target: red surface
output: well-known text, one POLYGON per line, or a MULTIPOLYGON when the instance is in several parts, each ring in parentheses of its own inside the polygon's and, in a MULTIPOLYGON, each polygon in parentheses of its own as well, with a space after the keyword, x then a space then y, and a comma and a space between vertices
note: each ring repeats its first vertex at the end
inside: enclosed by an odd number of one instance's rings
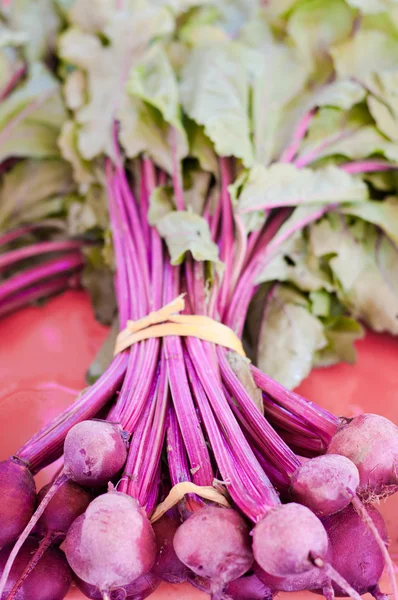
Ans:
MULTIPOLYGON (((107 329, 95 322, 87 296, 83 292, 73 291, 54 299, 41 308, 28 308, 0 321, 0 424, 0 460, 10 455, 32 434, 73 400, 76 394, 85 384, 85 373, 97 349, 106 336, 107 329)), ((376 412, 398 422, 398 340, 385 335, 368 334, 365 339, 357 343, 358 359, 355 366, 341 365, 313 372, 300 388, 301 393, 336 413, 351 416, 361 411, 376 412)), ((175 586, 163 585, 151 596, 151 600, 204 600, 207 596, 186 585, 175 586)), ((398 554, 398 494, 380 506, 386 519, 391 540, 391 551, 395 558, 398 554)), ((311 593, 288 595, 293 600, 316 598, 311 593)), ((84 598, 77 590, 72 589, 67 599, 80 600, 84 598)), ((42 485, 48 479, 48 471, 38 476, 38 484, 42 485)), ((383 582, 383 589, 388 592, 388 583, 383 582)))

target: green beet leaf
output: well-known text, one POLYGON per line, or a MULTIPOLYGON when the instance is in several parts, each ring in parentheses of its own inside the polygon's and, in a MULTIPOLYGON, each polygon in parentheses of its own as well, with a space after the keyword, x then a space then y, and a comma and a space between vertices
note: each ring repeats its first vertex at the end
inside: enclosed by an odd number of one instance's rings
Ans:
POLYGON ((349 223, 343 216, 331 215, 310 228, 310 242, 312 250, 317 257, 328 257, 328 262, 336 281, 336 290, 338 298, 354 318, 362 320, 376 331, 387 331, 394 334, 398 334, 398 250, 392 242, 372 225, 359 220, 349 223))
POLYGON ((202 216, 184 211, 173 211, 163 217, 155 224, 161 236, 164 237, 169 251, 171 263, 177 265, 182 263, 187 252, 190 252, 196 261, 208 261, 213 263, 219 268, 223 265, 219 260, 218 246, 212 241, 207 221, 202 216))
POLYGON ((192 53, 183 69, 180 87, 182 104, 186 114, 199 125, 203 126, 206 134, 213 143, 217 152, 221 156, 234 156, 240 159, 247 167, 253 163, 253 150, 250 137, 249 108, 249 73, 245 49, 239 44, 232 42, 199 46, 193 49, 192 53))
POLYGON ((350 201, 364 201, 368 195, 366 186, 359 178, 344 172, 332 165, 314 170, 308 168, 300 169, 291 164, 275 163, 268 168, 258 165, 252 168, 240 194, 238 210, 242 213, 278 207, 304 205, 314 203, 318 204, 322 203, 329 204, 350 201))
POLYGON ((283 285, 275 285, 268 296, 262 321, 258 343, 257 356, 257 363, 259 368, 289 389, 296 387, 311 371, 313 364, 315 353, 327 345, 321 321, 310 312, 308 303, 303 295, 283 285))

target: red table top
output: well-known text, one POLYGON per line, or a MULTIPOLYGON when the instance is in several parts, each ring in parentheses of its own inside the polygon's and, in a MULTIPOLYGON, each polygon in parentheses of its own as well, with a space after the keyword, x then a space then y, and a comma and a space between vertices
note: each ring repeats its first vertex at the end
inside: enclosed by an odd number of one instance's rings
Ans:
MULTIPOLYGON (((40 308, 32 307, 22 310, 7 318, 0 320, 0 382, 0 460, 9 456, 27 439, 44 424, 72 402, 78 391, 85 386, 85 372, 101 343, 106 337, 107 329, 95 322, 87 296, 84 292, 73 291, 56 298, 40 308)), ((358 358, 355 366, 342 364, 332 367, 313 371, 311 375, 299 388, 299 392, 339 415, 352 416, 360 411, 377 412, 398 423, 398 339, 368 332, 364 340, 357 342, 358 358)), ((205 600, 207 596, 184 584, 176 586, 164 584, 151 596, 150 600, 205 600)), ((398 559, 398 494, 382 504, 380 508, 386 520, 391 542, 390 550, 394 559, 398 559)), ((288 595, 293 600, 302 600, 316 597, 309 593, 297 593, 288 595)), ((44 485, 53 466, 38 476, 38 486, 44 485)), ((68 595, 69 600, 83 600, 84 596, 73 588, 68 595)), ((383 591, 389 592, 388 584, 383 577, 383 591)))

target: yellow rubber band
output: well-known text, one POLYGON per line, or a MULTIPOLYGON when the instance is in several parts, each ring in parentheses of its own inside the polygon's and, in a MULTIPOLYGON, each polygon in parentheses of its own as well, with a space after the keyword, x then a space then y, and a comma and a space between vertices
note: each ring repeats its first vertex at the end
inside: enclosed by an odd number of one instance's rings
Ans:
POLYGON ((175 485, 171 490, 166 499, 157 506, 150 520, 152 524, 163 516, 163 515, 180 501, 186 494, 193 493, 205 499, 221 505, 227 508, 231 506, 226 497, 212 486, 200 486, 190 482, 182 482, 175 485))
POLYGON ((157 311, 152 312, 145 317, 136 321, 129 321, 126 328, 117 336, 114 355, 118 354, 137 342, 152 338, 158 338, 175 335, 185 337, 190 336, 198 338, 204 341, 212 342, 232 350, 245 357, 245 354, 242 343, 236 334, 227 326, 207 316, 195 315, 183 315, 179 314, 185 307, 185 302, 182 294, 174 300, 157 311))

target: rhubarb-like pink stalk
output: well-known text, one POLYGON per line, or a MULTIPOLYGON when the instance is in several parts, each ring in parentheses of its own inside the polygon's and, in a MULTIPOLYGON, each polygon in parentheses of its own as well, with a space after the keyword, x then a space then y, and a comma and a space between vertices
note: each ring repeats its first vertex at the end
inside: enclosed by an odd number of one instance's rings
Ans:
POLYGON ((308 130, 308 128, 313 118, 316 113, 316 109, 312 109, 302 117, 295 130, 292 137, 292 143, 288 147, 282 154, 280 158, 280 162, 284 163, 288 163, 292 161, 297 153, 299 149, 300 145, 308 130))
POLYGON ((354 161, 346 163, 339 165, 339 168, 348 173, 355 174, 359 173, 376 172, 380 172, 394 170, 398 170, 398 165, 387 162, 389 161, 373 160, 365 160, 361 161, 354 161))
POLYGON ((298 417, 306 423, 310 428, 314 428, 325 441, 328 444, 340 425, 340 420, 328 411, 307 400, 295 392, 288 390, 268 376, 252 365, 251 369, 256 385, 276 402, 298 417))
MULTIPOLYGON (((5 100, 6 98, 12 91, 17 85, 24 76, 26 72, 26 64, 22 64, 12 75, 7 83, 0 92, 0 102, 5 100)), ((3 5, 7 4, 3 0, 3 5)), ((11 2, 7 2, 8 5, 11 2)))
POLYGON ((70 276, 62 276, 51 280, 40 283, 24 289, 11 296, 8 296, 4 301, 0 303, 0 317, 2 317, 13 312, 38 300, 46 298, 68 289, 73 283, 70 276))
POLYGON ((62 241, 58 241, 40 242, 22 247, 15 250, 11 250, 0 257, 0 270, 4 269, 13 265, 16 263, 31 257, 45 255, 45 254, 76 250, 80 249, 84 245, 83 241, 66 240, 62 241))
POLYGON ((16 274, 0 284, 0 304, 4 299, 21 290, 35 284, 40 281, 72 271, 76 271, 84 266, 83 258, 80 253, 73 252, 31 268, 26 269, 21 272, 16 274))

